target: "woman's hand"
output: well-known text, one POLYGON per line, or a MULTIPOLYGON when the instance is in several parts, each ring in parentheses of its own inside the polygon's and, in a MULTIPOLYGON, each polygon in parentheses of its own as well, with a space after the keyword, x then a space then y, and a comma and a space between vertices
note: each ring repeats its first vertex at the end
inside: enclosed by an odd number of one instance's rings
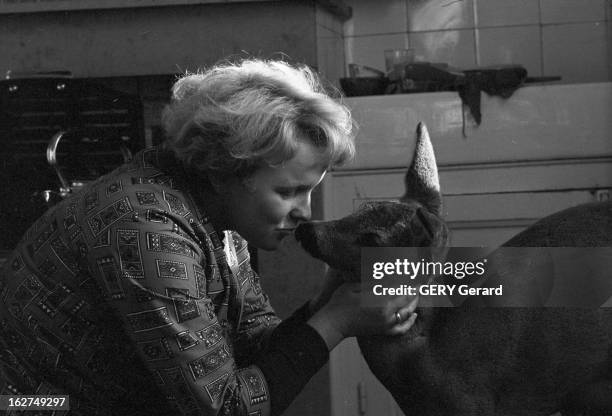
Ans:
POLYGON ((352 336, 379 335, 401 335, 407 332, 414 323, 417 316, 414 312, 418 302, 418 297, 410 296, 386 297, 380 297, 379 304, 372 306, 364 306, 362 301, 360 283, 343 283, 336 289, 322 308, 312 316, 308 322, 325 340, 330 350, 343 339, 352 336))

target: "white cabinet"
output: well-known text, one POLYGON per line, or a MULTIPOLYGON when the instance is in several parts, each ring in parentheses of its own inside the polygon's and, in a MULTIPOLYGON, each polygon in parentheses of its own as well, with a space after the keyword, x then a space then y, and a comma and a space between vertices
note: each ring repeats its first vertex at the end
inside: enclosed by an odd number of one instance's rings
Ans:
MULTIPOLYGON (((483 120, 481 127, 466 125, 467 139, 461 135, 461 104, 455 93, 403 95, 346 99, 361 127, 357 140, 358 155, 354 163, 341 170, 331 172, 323 183, 324 218, 337 218, 352 212, 364 201, 396 199, 404 193, 403 177, 414 148, 414 131, 418 122, 423 120, 428 126, 438 162, 444 208, 442 213, 451 229, 453 246, 497 246, 543 216, 577 204, 610 197, 612 184, 612 83, 528 87, 520 89, 508 100, 483 96, 482 106, 483 120)), ((354 339, 345 341, 331 353, 330 366, 332 416, 365 415, 403 415, 391 397, 368 370, 354 339)))

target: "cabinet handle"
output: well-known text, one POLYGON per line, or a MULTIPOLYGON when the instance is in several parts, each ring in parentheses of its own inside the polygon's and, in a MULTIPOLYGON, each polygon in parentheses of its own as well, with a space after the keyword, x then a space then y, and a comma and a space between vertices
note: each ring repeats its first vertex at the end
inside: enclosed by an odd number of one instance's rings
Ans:
POLYGON ((599 202, 608 201, 611 199, 610 196, 610 189, 599 189, 594 192, 594 199, 599 202))
POLYGON ((358 406, 359 415, 362 416, 367 414, 367 398, 366 389, 362 381, 357 384, 358 406))

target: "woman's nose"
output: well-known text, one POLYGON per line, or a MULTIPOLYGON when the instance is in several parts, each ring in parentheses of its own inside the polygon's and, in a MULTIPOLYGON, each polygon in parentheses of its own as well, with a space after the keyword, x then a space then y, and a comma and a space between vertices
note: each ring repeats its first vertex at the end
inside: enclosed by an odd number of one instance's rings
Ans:
POLYGON ((311 201, 310 194, 309 194, 295 200, 295 204, 289 214, 292 220, 296 222, 309 221, 311 217, 311 201))

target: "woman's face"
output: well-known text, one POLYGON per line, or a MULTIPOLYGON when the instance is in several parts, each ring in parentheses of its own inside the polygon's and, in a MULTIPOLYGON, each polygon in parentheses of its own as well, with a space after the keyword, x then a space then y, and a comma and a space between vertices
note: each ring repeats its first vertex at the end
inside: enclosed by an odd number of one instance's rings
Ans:
POLYGON ((320 151, 309 143, 302 142, 293 158, 279 167, 261 167, 247 181, 231 180, 226 191, 229 226, 247 240, 253 246, 266 250, 275 250, 283 238, 291 234, 300 222, 309 220, 311 216, 311 195, 313 188, 321 182, 326 172, 326 165, 322 163, 320 151))

